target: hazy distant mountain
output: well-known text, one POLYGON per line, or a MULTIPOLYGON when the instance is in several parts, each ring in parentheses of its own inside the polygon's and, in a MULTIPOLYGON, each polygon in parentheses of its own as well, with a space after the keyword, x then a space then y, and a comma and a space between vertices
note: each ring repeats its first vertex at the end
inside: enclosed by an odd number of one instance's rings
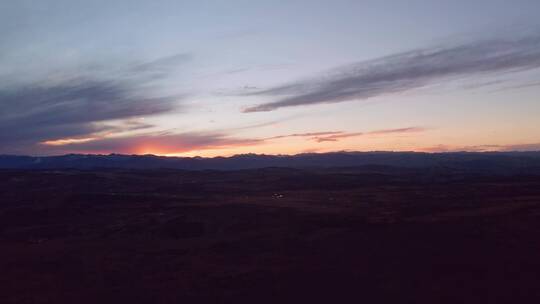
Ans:
POLYGON ((344 167, 353 167, 375 165, 408 168, 418 168, 435 167, 482 173, 540 173, 540 152, 505 152, 471 153, 466 152, 452 153, 382 152, 337 152, 320 154, 316 153, 287 156, 283 155, 264 155, 248 154, 225 157, 206 158, 198 157, 189 158, 185 157, 165 157, 150 155, 86 155, 72 154, 60 156, 39 157, 6 155, 0 156, 0 168, 7 169, 85 169, 108 168, 141 169, 156 169, 161 168, 191 170, 233 170, 272 167, 311 168, 344 167))

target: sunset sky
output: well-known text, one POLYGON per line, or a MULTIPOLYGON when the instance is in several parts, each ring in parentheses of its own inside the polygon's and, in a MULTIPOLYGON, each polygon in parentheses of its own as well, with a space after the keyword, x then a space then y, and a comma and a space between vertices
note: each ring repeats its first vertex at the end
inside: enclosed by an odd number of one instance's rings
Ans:
POLYGON ((0 154, 53 155, 71 153, 109 153, 193 156, 224 156, 243 153, 288 154, 337 151, 485 151, 540 150, 540 0, 470 0, 276 1, 80 0, 0 0, 0 154))

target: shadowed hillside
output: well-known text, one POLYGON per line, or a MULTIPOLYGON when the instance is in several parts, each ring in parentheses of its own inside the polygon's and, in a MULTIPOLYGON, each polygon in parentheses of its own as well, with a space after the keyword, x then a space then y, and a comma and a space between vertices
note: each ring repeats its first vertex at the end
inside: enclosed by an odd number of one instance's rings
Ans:
POLYGON ((21 169, 89 169, 112 168, 137 169, 157 169, 161 168, 189 170, 229 170, 252 169, 271 167, 308 168, 354 167, 371 165, 380 166, 388 166, 404 168, 433 168, 457 170, 469 173, 500 174, 533 173, 540 173, 540 152, 492 152, 472 153, 468 152, 450 153, 387 152, 336 152, 334 153, 318 153, 291 155, 266 155, 248 154, 225 157, 206 158, 198 157, 163 157, 151 155, 121 155, 117 154, 103 155, 83 155, 73 154, 60 156, 40 157, 0 155, 0 168, 21 169))
POLYGON ((351 301, 373 303, 537 303, 540 298, 539 286, 540 176, 476 174, 441 167, 400 169, 395 167, 368 166, 356 168, 298 169, 276 168, 228 171, 132 170, 0 170, 0 240, 2 247, 0 262, 3 303, 176 303, 182 302, 219 303, 322 303, 351 301))

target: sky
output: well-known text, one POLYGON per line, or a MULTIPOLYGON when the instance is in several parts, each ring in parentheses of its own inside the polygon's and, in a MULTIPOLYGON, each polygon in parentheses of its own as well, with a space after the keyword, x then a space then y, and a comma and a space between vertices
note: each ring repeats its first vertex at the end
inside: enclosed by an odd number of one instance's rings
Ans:
POLYGON ((321 153, 335 151, 523 151, 540 150, 540 0, 459 0, 273 1, 82 0, 0 0, 0 154, 53 155, 72 153, 105 154, 111 153, 180 156, 226 156, 246 153, 275 154, 321 153))

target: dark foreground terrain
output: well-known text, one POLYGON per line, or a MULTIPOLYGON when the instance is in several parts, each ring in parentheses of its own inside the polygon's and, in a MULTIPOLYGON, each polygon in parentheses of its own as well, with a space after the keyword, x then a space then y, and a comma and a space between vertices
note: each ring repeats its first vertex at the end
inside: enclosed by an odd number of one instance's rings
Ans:
POLYGON ((74 170, 46 171, 0 170, 0 303, 315 303, 540 303, 540 175, 487 175, 468 173, 441 168, 403 169, 372 167, 309 170, 272 168, 238 171, 112 170, 78 171, 74 170))

